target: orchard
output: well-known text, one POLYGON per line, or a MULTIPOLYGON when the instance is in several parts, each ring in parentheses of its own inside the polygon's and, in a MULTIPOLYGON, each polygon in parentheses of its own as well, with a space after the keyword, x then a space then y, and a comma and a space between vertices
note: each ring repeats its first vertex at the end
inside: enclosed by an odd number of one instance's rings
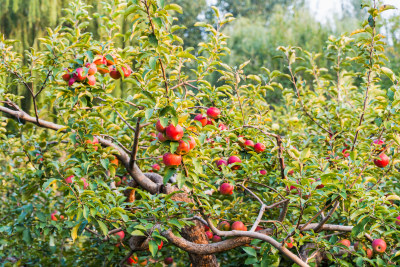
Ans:
POLYGON ((97 35, 86 30, 92 19, 83 0, 72 1, 60 25, 47 31, 47 36, 37 39, 42 49, 25 51, 26 60, 14 50, 15 40, 0 39, 0 198, 0 262, 2 266, 337 266, 394 266, 400 263, 399 241, 400 223, 399 149, 400 143, 400 77, 386 66, 385 37, 378 29, 382 13, 394 7, 375 1, 364 1, 362 7, 369 12, 365 22, 351 33, 329 38, 324 54, 305 51, 300 47, 278 47, 285 70, 260 69, 258 74, 245 75, 246 62, 238 66, 228 66, 222 59, 230 52, 226 45, 229 39, 222 31, 235 18, 214 8, 215 24, 196 23, 208 39, 194 47, 185 47, 176 33, 185 28, 173 16, 184 11, 179 5, 160 0, 111 1, 107 5, 108 16, 101 16, 101 29, 97 35), (282 105, 270 105, 267 92, 279 90, 282 95, 282 105), (24 98, 22 92, 28 92, 33 105, 32 110, 23 110, 19 103, 24 98), (121 30, 116 21, 121 19, 131 22, 128 31, 121 30), (123 97, 112 94, 117 84, 125 84, 123 97), (115 39, 122 37, 131 44, 122 48, 115 45, 115 39), (328 64, 320 65, 320 58, 327 59, 328 64))

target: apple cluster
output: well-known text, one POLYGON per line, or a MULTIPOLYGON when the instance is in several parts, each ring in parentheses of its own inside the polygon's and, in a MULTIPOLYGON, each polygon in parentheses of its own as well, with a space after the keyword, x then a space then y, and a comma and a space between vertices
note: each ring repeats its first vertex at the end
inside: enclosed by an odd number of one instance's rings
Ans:
MULTIPOLYGON (((86 83, 91 86, 95 86, 96 82, 95 74, 98 73, 103 74, 101 75, 109 74, 111 78, 116 79, 120 79, 122 76, 120 72, 116 66, 117 60, 115 56, 107 55, 96 55, 93 62, 89 62, 73 70, 69 69, 65 70, 68 71, 62 75, 62 79, 67 82, 69 86, 72 86, 75 82, 86 83)), ((132 69, 126 64, 121 67, 121 69, 125 78, 129 77, 132 73, 132 69)))

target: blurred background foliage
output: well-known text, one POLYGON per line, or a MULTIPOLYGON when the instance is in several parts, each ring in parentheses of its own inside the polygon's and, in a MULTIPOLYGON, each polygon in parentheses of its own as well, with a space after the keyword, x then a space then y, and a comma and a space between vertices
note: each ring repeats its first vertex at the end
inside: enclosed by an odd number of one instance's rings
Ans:
MULTIPOLYGON (((319 10, 312 10, 310 3, 313 0, 201 0, 197 1, 187 0, 166 0, 166 2, 179 4, 184 10, 183 14, 176 13, 177 20, 176 24, 185 25, 186 29, 178 31, 186 47, 194 47, 206 38, 206 33, 193 25, 198 21, 213 22, 213 15, 210 6, 214 5, 220 9, 222 13, 231 13, 237 18, 222 30, 231 37, 227 44, 232 53, 223 60, 231 65, 239 65, 246 61, 251 60, 245 71, 249 73, 261 73, 261 67, 285 71, 283 60, 277 56, 281 54, 275 49, 279 46, 299 46, 308 51, 321 52, 326 48, 326 41, 330 35, 337 35, 357 29, 365 15, 360 7, 361 0, 342 0, 341 14, 330 14, 332 19, 320 22, 315 14, 319 10)), ((62 16, 62 9, 68 5, 69 0, 0 0, 0 33, 5 34, 6 38, 20 40, 16 47, 19 53, 30 47, 41 49, 37 39, 46 34, 46 27, 55 27, 62 16)), ((387 41, 390 46, 387 52, 390 60, 389 67, 398 72, 400 68, 399 52, 400 42, 399 30, 400 24, 398 17, 388 17, 381 26, 387 35, 387 41)), ((109 12, 99 0, 86 0, 87 4, 92 5, 91 12, 99 17, 109 12)), ((21 91, 25 98, 21 104, 24 109, 28 111, 32 109, 29 93, 25 92, 25 88, 14 88, 21 91)), ((267 96, 271 104, 278 104, 281 92, 276 90, 267 96)), ((88 29, 95 37, 99 37, 99 24, 95 19, 88 29)), ((121 32, 126 32, 132 22, 120 19, 121 32)), ((113 92, 117 96, 123 95, 125 91, 122 84, 113 92)), ((322 66, 329 67, 329 63, 326 58, 321 57, 317 63, 322 66)), ((130 40, 125 40, 121 37, 116 43, 122 48, 130 40)), ((113 0, 118 3, 123 0, 113 0)))

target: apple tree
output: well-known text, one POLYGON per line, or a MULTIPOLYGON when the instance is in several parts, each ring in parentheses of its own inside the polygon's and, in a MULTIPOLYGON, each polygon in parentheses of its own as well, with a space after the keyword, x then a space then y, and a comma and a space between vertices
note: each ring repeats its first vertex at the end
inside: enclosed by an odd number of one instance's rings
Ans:
POLYGON ((184 49, 182 39, 174 34, 183 29, 173 16, 184 11, 177 5, 158 0, 105 1, 107 16, 91 15, 85 1, 77 0, 70 4, 60 25, 48 31, 47 36, 39 39, 41 49, 24 51, 29 63, 23 64, 22 56, 13 50, 14 40, 0 39, 0 110, 2 114, 0 128, 1 219, 0 232, 0 260, 2 264, 31 265, 99 266, 136 264, 158 266, 173 264, 186 266, 236 266, 240 264, 258 266, 317 266, 322 264, 357 265, 386 265, 399 263, 399 186, 398 182, 400 98, 399 76, 385 66, 385 36, 378 32, 381 12, 394 7, 373 1, 362 3, 369 16, 360 28, 349 34, 329 38, 325 52, 321 54, 305 51, 298 47, 278 47, 288 70, 284 72, 262 68, 258 74, 244 75, 247 61, 239 66, 228 66, 220 60, 229 53, 223 27, 233 19, 231 14, 221 14, 214 8, 217 24, 198 23, 208 34, 207 40, 196 47, 184 49), (15 88, 22 88, 31 95, 33 110, 22 110, 18 104, 23 94, 15 88), (272 106, 266 96, 269 90, 282 90, 282 106, 272 106), (100 19, 100 38, 96 39, 86 29, 95 17, 100 19), (116 21, 123 18, 132 24, 128 32, 122 32, 116 21), (116 96, 113 91, 117 83, 124 83, 126 97, 116 96), (119 37, 130 41, 131 45, 121 49, 114 44, 119 37), (330 64, 320 67, 321 57, 330 64))

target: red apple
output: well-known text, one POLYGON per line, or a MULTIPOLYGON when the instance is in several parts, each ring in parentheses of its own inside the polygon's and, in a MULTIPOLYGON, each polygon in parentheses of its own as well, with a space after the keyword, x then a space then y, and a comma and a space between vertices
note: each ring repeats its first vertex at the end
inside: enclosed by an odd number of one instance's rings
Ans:
POLYGON ((105 58, 106 62, 107 65, 110 66, 116 64, 117 60, 116 61, 116 57, 115 55, 111 55, 112 59, 109 59, 110 55, 108 55, 109 57, 107 58, 107 54, 104 58, 105 58))
POLYGON ((83 182, 84 186, 83 188, 86 189, 90 186, 89 185, 84 177, 83 176, 80 180, 83 182))
POLYGON ((206 234, 207 237, 210 241, 213 237, 213 233, 211 231, 207 231, 206 234))
POLYGON ((372 246, 374 251, 378 253, 382 253, 385 252, 385 251, 387 247, 386 242, 382 239, 375 239, 374 241, 373 239, 372 246))
POLYGON ((229 129, 222 123, 221 122, 218 126, 218 128, 222 131, 229 129))
POLYGON ((367 258, 372 259, 373 255, 373 251, 371 249, 367 248, 366 251, 367 258))
POLYGON ((260 173, 262 175, 266 175, 267 173, 267 171, 265 170, 260 170, 259 174, 260 173))
POLYGON ((55 216, 57 212, 58 211, 54 211, 51 215, 51 220, 56 221, 58 221, 57 217, 55 216))
POLYGON ((87 75, 88 74, 84 75, 84 69, 82 68, 77 68, 76 70, 75 79, 78 81, 84 81, 87 76, 87 75))
POLYGON ((165 132, 166 128, 167 127, 163 127, 160 120, 158 120, 156 124, 156 130, 159 132, 165 132))
POLYGON ((95 145, 93 148, 97 151, 98 150, 98 146, 96 146, 97 143, 98 145, 99 141, 97 138, 97 137, 94 136, 93 139, 93 141, 89 140, 86 140, 85 143, 88 144, 95 145))
POLYGON ((399 216, 397 217, 396 218, 396 225, 400 225, 400 216, 399 216))
POLYGON ((204 225, 204 229, 205 231, 209 231, 211 229, 206 225, 204 225))
POLYGON ((374 164, 378 167, 382 168, 386 167, 389 163, 389 158, 386 154, 382 153, 379 156, 380 159, 374 159, 374 164))
POLYGON ((219 190, 222 195, 232 195, 233 193, 234 186, 228 183, 223 183, 222 185, 221 183, 220 189, 221 190, 219 190))
POLYGON ((207 116, 214 119, 217 119, 220 114, 221 113, 219 109, 215 107, 211 107, 207 109, 207 116))
POLYGON ((260 143, 256 143, 254 146, 254 148, 255 152, 259 153, 263 152, 266 148, 264 144, 260 143))
POLYGON ((219 229, 223 231, 229 231, 230 229, 230 225, 227 221, 223 221, 219 223, 219 229))
POLYGON ((93 63, 97 65, 107 65, 107 61, 106 61, 105 57, 104 57, 101 55, 96 55, 95 59, 93 63))
POLYGON ((294 247, 294 241, 293 237, 288 238, 291 240, 289 241, 291 242, 287 241, 285 243, 288 249, 289 248, 290 249, 294 247))
POLYGON ((195 139, 191 136, 189 136, 189 140, 188 143, 189 141, 190 150, 191 150, 196 147, 196 143, 195 139))
POLYGON ((163 246, 163 242, 162 239, 160 245, 158 245, 158 250, 161 250, 163 246))
POLYGON ((90 86, 94 86, 96 83, 96 79, 94 75, 90 75, 86 78, 88 78, 88 83, 90 86))
POLYGON ((232 230, 245 231, 247 231, 247 227, 240 221, 237 221, 233 223, 231 227, 232 230))
POLYGON ((255 230, 257 232, 263 230, 265 229, 259 226, 257 226, 255 230))
POLYGON ((164 259, 164 263, 168 265, 173 263, 173 258, 172 257, 168 257, 164 259))
POLYGON ((132 69, 127 65, 123 66, 125 67, 121 67, 123 71, 124 77, 127 78, 131 75, 132 71, 132 69))
POLYGON ((70 176, 66 178, 65 177, 65 182, 69 184, 73 183, 72 182, 72 178, 74 178, 74 175, 72 175, 70 176))
POLYGON ((160 142, 164 142, 168 140, 167 139, 164 135, 163 133, 159 132, 157 135, 157 137, 160 142))
POLYGON ((344 240, 341 240, 337 243, 340 244, 341 244, 349 248, 351 245, 351 244, 350 240, 346 239, 342 239, 344 240))
POLYGON ((254 142, 250 140, 246 140, 244 143, 245 148, 248 150, 251 148, 249 147, 253 147, 254 149, 254 142))
POLYGON ((295 170, 290 170, 288 173, 288 175, 293 175, 294 171, 295 170))
POLYGON ((157 134, 153 132, 152 132, 148 135, 153 137, 155 137, 150 139, 151 142, 156 140, 157 134))
POLYGON ((71 76, 68 70, 66 73, 62 75, 62 79, 67 82, 71 79, 71 76))
POLYGON ((88 75, 94 75, 97 71, 97 67, 95 63, 88 63, 84 66, 87 68, 88 68, 88 75))
POLYGON ((179 140, 179 144, 177 149, 176 152, 178 154, 183 155, 189 153, 190 149, 190 147, 189 143, 183 140, 179 140))
POLYGON ((70 87, 75 83, 76 79, 75 77, 71 77, 68 82, 68 84, 70 87))
POLYGON ((194 119, 195 120, 199 121, 202 125, 203 127, 207 125, 207 118, 202 115, 203 114, 199 114, 195 116, 194 119))
POLYGON ((207 119, 207 124, 205 125, 213 125, 214 124, 214 120, 212 119, 207 119))
POLYGON ((160 171, 160 165, 158 164, 154 164, 151 166, 153 171, 157 172, 160 171))
POLYGON ((115 66, 109 66, 110 73, 110 77, 116 80, 121 78, 121 73, 119 72, 115 66))
POLYGON ((182 158, 181 155, 179 155, 173 154, 168 152, 163 155, 163 163, 167 166, 179 166, 181 163, 182 158))
POLYGON ((132 265, 133 264, 137 264, 138 262, 138 257, 136 256, 132 257, 134 258, 131 257, 127 259, 127 264, 132 265))
POLYGON ((165 137, 169 140, 174 141, 178 141, 181 139, 182 139, 184 132, 183 133, 183 128, 179 125, 176 126, 176 127, 172 124, 170 124, 165 130, 165 137))
POLYGON ((222 165, 223 165, 227 166, 228 164, 226 160, 221 159, 217 161, 216 160, 216 164, 219 170, 222 170, 222 165))
POLYGON ((124 231, 120 231, 114 234, 114 236, 116 236, 120 241, 124 239, 125 235, 124 231))
POLYGON ((216 235, 214 235, 212 239, 213 242, 220 242, 222 240, 220 236, 216 235))
POLYGON ((346 153, 347 149, 343 149, 342 152, 342 153, 345 158, 349 157, 350 153, 346 153))
MULTIPOLYGON (((241 163, 241 159, 239 157, 235 156, 231 156, 228 160, 228 165, 229 165, 236 163, 241 163)), ((235 170, 239 169, 241 167, 238 165, 234 166, 232 166, 232 169, 235 170)))
POLYGON ((119 177, 120 179, 116 182, 115 183, 116 186, 120 186, 123 182, 125 185, 127 181, 127 177, 123 176, 124 177, 119 177))

